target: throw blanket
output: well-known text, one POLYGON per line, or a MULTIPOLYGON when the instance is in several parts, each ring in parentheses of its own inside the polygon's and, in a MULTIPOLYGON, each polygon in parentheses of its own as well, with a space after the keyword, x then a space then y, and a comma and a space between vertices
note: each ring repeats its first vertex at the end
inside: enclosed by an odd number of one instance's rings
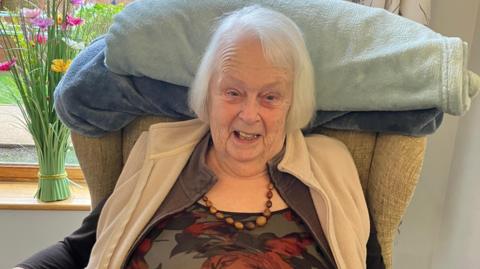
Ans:
MULTIPOLYGON (((89 136, 100 136, 108 132, 121 129, 137 117, 143 115, 160 115, 172 117, 181 120, 189 119, 194 116, 187 106, 187 98, 188 88, 145 77, 125 76, 116 74, 108 70, 104 64, 105 39, 101 37, 86 48, 75 58, 67 72, 58 85, 55 92, 55 106, 58 116, 68 127, 77 132, 89 136)), ((393 112, 368 112, 318 111, 316 118, 306 132, 320 126, 327 128, 346 130, 388 132, 409 135, 424 135, 432 133, 439 127, 444 113, 437 109, 426 109, 422 110, 393 112)))
POLYGON ((458 38, 445 37, 420 24, 378 8, 367 7, 346 1, 332 0, 313 1, 267 0, 246 0, 224 1, 211 0, 195 1, 161 0, 144 0, 133 2, 117 15, 107 37, 106 64, 114 73, 148 77, 187 87, 192 81, 202 54, 209 39, 209 33, 216 19, 225 13, 255 3, 280 11, 294 20, 302 30, 315 68, 318 110, 363 111, 400 111, 436 108, 454 115, 462 115, 468 110, 472 98, 479 92, 480 80, 477 75, 467 70, 467 45, 458 38))

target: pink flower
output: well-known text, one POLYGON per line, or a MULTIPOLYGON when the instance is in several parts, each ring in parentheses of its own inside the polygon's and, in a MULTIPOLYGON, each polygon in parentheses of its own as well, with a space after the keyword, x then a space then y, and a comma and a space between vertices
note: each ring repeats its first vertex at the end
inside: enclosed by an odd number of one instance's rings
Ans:
POLYGON ((66 22, 65 22, 67 26, 77 26, 83 23, 84 21, 84 20, 80 18, 76 18, 67 14, 66 17, 66 22))
POLYGON ((39 44, 44 44, 46 43, 48 39, 47 35, 42 34, 38 34, 36 35, 35 36, 35 41, 39 44))
POLYGON ((70 3, 76 6, 81 5, 83 4, 83 0, 70 0, 70 3))
POLYGON ((14 57, 13 59, 5 62, 0 63, 0 71, 10 71, 12 66, 14 66, 16 62, 16 60, 14 57))
POLYGON ((39 17, 30 20, 30 22, 34 25, 40 28, 41 30, 45 30, 54 23, 52 19, 46 18, 37 18, 39 17))
POLYGON ((40 16, 42 12, 41 9, 35 8, 36 9, 23 8, 22 7, 21 14, 24 18, 32 19, 36 18, 40 16))

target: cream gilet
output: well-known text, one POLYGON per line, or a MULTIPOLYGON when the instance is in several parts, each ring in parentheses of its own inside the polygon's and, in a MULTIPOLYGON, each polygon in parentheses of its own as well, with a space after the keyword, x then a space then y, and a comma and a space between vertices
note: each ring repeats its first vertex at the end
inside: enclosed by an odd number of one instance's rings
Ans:
MULTIPOLYGON (((163 122, 151 126, 148 132, 142 133, 130 154, 113 192, 102 210, 97 229, 97 237, 87 269, 106 268, 117 269, 121 267, 130 249, 143 229, 163 201, 187 162, 196 145, 209 130, 209 126, 198 120, 176 122, 163 122)), ((309 187, 318 217, 339 269, 360 269, 366 267, 366 246, 370 231, 368 211, 356 168, 349 152, 345 145, 338 140, 322 135, 305 136, 298 130, 286 136, 285 155, 278 165, 279 170, 292 175, 309 187)))

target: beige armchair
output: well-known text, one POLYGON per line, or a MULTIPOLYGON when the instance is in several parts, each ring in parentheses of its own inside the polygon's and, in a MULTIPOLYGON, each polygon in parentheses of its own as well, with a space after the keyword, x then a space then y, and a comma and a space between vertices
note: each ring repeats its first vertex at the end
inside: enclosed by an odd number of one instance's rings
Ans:
MULTIPOLYGON (((377 235, 382 249, 382 253, 387 269, 392 267, 392 253, 393 241, 402 218, 414 192, 419 176, 423 160, 426 142, 426 138, 378 133, 327 130, 318 128, 315 132, 334 137, 344 142, 349 149, 355 161, 369 208, 372 213, 377 230, 377 235)), ((102 199, 111 193, 124 164, 133 145, 142 131, 147 130, 151 124, 163 121, 172 121, 172 119, 157 117, 144 117, 136 120, 122 130, 112 133, 100 138, 92 138, 72 133, 72 139, 77 155, 91 194, 93 207, 102 199)))

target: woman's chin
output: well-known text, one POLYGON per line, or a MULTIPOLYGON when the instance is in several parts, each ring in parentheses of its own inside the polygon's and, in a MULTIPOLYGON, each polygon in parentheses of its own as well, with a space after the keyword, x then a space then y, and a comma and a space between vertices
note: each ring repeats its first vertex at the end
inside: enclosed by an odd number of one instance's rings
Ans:
POLYGON ((263 160, 262 155, 258 148, 259 147, 253 147, 248 149, 244 148, 243 148, 234 147, 229 150, 227 150, 227 155, 229 158, 238 162, 244 163, 251 162, 258 162, 263 160))
POLYGON ((242 153, 244 154, 235 154, 231 155, 231 158, 236 161, 242 163, 259 162, 263 160, 261 159, 259 154, 248 154, 242 153))

